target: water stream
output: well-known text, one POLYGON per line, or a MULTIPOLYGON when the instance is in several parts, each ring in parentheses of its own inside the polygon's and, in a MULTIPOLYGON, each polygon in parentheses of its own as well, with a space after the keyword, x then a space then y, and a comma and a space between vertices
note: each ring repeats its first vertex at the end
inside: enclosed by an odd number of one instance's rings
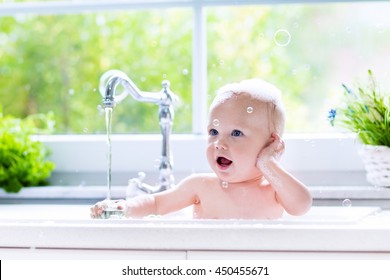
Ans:
POLYGON ((112 117, 113 109, 108 107, 109 108, 105 108, 106 117, 106 121, 107 141, 107 165, 108 163, 107 170, 107 200, 111 200, 111 177, 112 155, 111 131, 112 129, 112 117))

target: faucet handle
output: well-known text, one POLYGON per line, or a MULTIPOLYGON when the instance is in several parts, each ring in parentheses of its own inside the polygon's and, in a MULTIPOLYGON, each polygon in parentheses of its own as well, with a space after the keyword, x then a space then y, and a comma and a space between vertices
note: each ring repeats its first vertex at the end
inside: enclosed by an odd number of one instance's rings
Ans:
POLYGON ((138 180, 141 182, 143 182, 144 178, 145 180, 146 174, 145 173, 141 171, 142 172, 138 172, 137 176, 138 174, 138 180))
POLYGON ((163 80, 161 84, 162 86, 162 92, 166 97, 164 101, 163 100, 164 104, 168 105, 172 105, 178 101, 178 96, 170 90, 170 81, 168 80, 163 80))

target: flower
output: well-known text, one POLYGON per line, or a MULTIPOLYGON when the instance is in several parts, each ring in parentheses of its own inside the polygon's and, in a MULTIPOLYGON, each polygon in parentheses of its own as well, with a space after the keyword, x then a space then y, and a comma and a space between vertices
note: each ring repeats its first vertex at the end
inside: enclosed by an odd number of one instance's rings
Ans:
POLYGON ((335 111, 337 110, 333 108, 329 111, 328 118, 328 119, 331 125, 334 126, 334 123, 337 111, 335 111))
POLYGON ((381 92, 372 74, 371 70, 368 71, 369 80, 367 86, 358 86, 357 90, 354 90, 343 84, 344 93, 341 99, 341 106, 331 109, 328 114, 328 120, 332 126, 338 125, 345 128, 350 131, 356 133, 358 137, 364 144, 390 146, 390 92, 381 92))

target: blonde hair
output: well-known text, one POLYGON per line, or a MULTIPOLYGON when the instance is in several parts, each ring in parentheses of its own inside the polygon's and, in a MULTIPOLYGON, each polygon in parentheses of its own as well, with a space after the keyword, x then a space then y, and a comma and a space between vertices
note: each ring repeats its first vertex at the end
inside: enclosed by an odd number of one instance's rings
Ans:
POLYGON ((284 107, 281 98, 281 91, 275 86, 263 80, 259 79, 251 79, 247 80, 244 80, 238 83, 233 83, 222 86, 217 92, 215 97, 210 107, 210 110, 217 105, 222 103, 229 99, 233 96, 238 94, 245 93, 249 94, 252 98, 261 102, 267 105, 268 118, 273 127, 269 129, 282 136, 284 131, 285 125, 285 119, 286 119, 284 107))

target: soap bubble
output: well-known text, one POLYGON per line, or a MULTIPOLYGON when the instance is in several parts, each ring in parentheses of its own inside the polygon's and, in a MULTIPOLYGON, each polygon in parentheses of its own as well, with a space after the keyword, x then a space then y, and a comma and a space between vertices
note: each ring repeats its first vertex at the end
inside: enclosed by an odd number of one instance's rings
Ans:
POLYGON ((222 188, 227 189, 228 187, 228 182, 224 181, 222 181, 221 186, 222 184, 222 188))
POLYGON ((140 172, 137 173, 138 177, 138 179, 143 180, 146 176, 145 172, 140 171, 140 172))
POLYGON ((342 203, 342 206, 347 207, 351 207, 352 205, 352 201, 349 199, 344 199, 342 203))
POLYGON ((286 46, 290 43, 291 39, 291 35, 288 30, 282 29, 280 29, 276 31, 274 35, 274 41, 277 45, 282 47, 286 46))
POLYGON ((377 33, 384 33, 385 31, 385 26, 381 23, 380 23, 376 25, 375 28, 377 33))
POLYGON ((158 168, 159 166, 160 168, 161 163, 161 159, 155 159, 154 162, 154 167, 158 168))
POLYGON ((247 113, 249 113, 249 114, 253 113, 253 107, 247 107, 247 113))
POLYGON ((188 75, 189 73, 188 69, 183 69, 182 72, 183 75, 188 75))
POLYGON ((261 40, 264 39, 265 36, 264 33, 260 33, 259 36, 260 41, 261 40))
POLYGON ((218 119, 214 119, 213 122, 214 127, 215 126, 219 126, 220 123, 218 119))

